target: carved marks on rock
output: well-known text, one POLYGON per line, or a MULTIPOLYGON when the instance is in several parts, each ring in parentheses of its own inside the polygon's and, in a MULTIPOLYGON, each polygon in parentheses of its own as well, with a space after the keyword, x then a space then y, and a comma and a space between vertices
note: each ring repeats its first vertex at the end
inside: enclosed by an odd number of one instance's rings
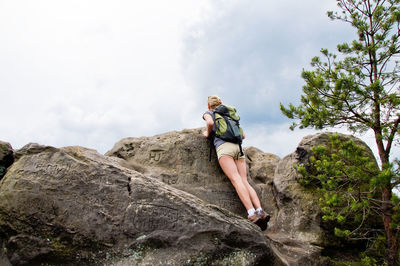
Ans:
POLYGON ((140 232, 152 232, 157 230, 170 231, 176 231, 179 218, 179 210, 166 206, 157 205, 153 204, 135 204, 131 207, 133 207, 134 211, 133 224, 135 229, 140 232))
POLYGON ((149 161, 152 162, 160 162, 162 158, 164 153, 165 153, 165 150, 159 149, 152 149, 154 150, 150 150, 149 155, 149 161))
POLYGON ((34 169, 38 171, 43 171, 49 175, 57 177, 59 177, 63 176, 70 171, 71 167, 71 165, 62 164, 58 164, 44 163, 38 162, 33 165, 34 169))
POLYGON ((200 228, 206 228, 215 227, 215 223, 208 218, 200 216, 194 216, 189 213, 187 209, 180 209, 160 204, 156 204, 144 203, 146 204, 133 203, 127 210, 127 218, 126 222, 131 224, 132 231, 126 233, 134 235, 138 233, 143 234, 153 233, 159 231, 173 233, 170 235, 176 235, 180 236, 182 232, 189 230, 188 228, 192 228, 194 230, 200 230, 200 228))

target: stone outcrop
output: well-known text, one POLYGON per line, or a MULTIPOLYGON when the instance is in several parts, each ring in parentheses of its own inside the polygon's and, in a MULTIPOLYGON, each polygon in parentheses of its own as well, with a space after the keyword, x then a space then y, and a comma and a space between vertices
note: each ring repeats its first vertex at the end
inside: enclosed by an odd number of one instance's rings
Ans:
MULTIPOLYGON (((246 218, 246 211, 239 200, 233 187, 220 168, 214 150, 209 162, 209 142, 202 135, 202 129, 195 129, 178 132, 171 132, 151 137, 127 138, 118 142, 106 155, 124 159, 124 166, 142 173, 147 176, 152 177, 178 189, 192 194, 209 203, 217 205, 246 218)), ((272 181, 276 166, 280 159, 275 155, 264 153, 253 147, 245 149, 249 172, 249 181, 255 188, 264 204, 264 208, 270 212, 274 212, 272 190, 272 181)))
MULTIPOLYGON (((307 163, 313 146, 328 143, 330 133, 322 133, 305 137, 292 154, 286 156, 282 159, 273 154, 265 153, 254 147, 246 147, 245 151, 248 170, 248 178, 260 197, 263 206, 272 216, 269 227, 265 233, 272 249, 282 263, 288 265, 311 264, 317 262, 324 245, 324 232, 321 226, 317 195, 303 188, 299 182, 300 176, 292 166, 299 163, 307 163)), ((210 163, 208 141, 201 136, 202 128, 180 132, 171 132, 151 137, 121 139, 106 155, 122 158, 126 167, 137 170, 146 175, 155 178, 179 189, 192 194, 208 202, 219 206, 244 217, 246 213, 232 186, 219 167, 214 152, 210 163)), ((362 145, 362 141, 348 135, 339 135, 345 139, 352 139, 362 145)))
MULTIPOLYGON (((322 250, 333 243, 326 243, 326 235, 331 233, 326 232, 321 225, 320 211, 318 205, 319 196, 315 192, 304 188, 299 182, 301 175, 292 167, 297 164, 307 164, 312 153, 311 151, 312 147, 326 144, 330 141, 329 138, 333 133, 318 133, 320 134, 311 135, 304 137, 294 152, 284 157, 277 165, 273 180, 274 194, 277 210, 274 224, 270 226, 266 235, 269 239, 273 250, 286 265, 308 265, 313 258, 315 264, 319 261, 322 250)), ((351 139, 357 144, 363 146, 371 158, 374 158, 373 153, 369 147, 359 139, 349 135, 334 133, 338 135, 341 140, 345 141, 351 139)), ((335 249, 341 249, 338 245, 335 249)))
POLYGON ((171 132, 151 137, 127 138, 120 141, 104 156, 93 150, 81 147, 57 148, 32 144, 12 153, 15 160, 0 183, 0 229, 2 249, 0 261, 14 264, 57 263, 72 264, 157 265, 317 265, 324 245, 316 194, 306 190, 299 183, 299 175, 292 166, 297 163, 307 163, 311 147, 328 142, 329 134, 325 133, 305 137, 295 152, 281 159, 276 155, 265 153, 254 147, 245 148, 249 180, 259 194, 263 207, 273 216, 265 232, 247 221, 246 212, 232 186, 219 167, 214 152, 209 162, 209 143, 201 134, 202 128, 178 132, 171 132))
POLYGON ((14 152, 11 145, 8 143, 1 141, 0 142, 0 179, 5 175, 6 171, 7 168, 13 163, 14 159, 14 152))
POLYGON ((81 263, 87 264, 100 262, 126 265, 143 264, 164 264, 182 265, 197 261, 217 265, 242 260, 251 265, 263 262, 271 262, 276 261, 264 237, 258 227, 230 212, 216 206, 208 204, 196 197, 167 185, 155 179, 121 166, 121 159, 100 155, 96 151, 80 147, 69 147, 58 149, 51 147, 31 144, 16 153, 16 160, 0 183, 0 227, 3 249, 12 264, 33 264, 42 261, 49 263, 63 262, 72 264, 81 263))

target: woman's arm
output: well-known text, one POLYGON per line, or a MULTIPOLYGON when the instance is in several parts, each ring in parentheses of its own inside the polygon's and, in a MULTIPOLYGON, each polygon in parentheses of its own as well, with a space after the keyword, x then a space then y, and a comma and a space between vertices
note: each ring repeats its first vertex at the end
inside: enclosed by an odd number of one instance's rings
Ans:
POLYGON ((203 115, 203 117, 206 122, 206 129, 203 133, 203 135, 207 138, 209 137, 213 129, 214 122, 212 117, 211 115, 206 113, 206 114, 203 115))

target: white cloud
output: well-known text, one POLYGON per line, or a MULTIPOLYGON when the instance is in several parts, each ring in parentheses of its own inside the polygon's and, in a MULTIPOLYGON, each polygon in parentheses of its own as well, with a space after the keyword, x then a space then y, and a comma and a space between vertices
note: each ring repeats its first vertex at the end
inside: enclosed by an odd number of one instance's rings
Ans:
POLYGON ((262 150, 263 152, 275 154, 281 158, 294 152, 302 139, 306 136, 311 134, 315 134, 317 131, 308 129, 306 130, 298 130, 292 131, 289 129, 290 123, 283 123, 285 124, 271 125, 259 125, 249 126, 245 128, 246 139, 244 141, 244 146, 254 146, 262 150))
POLYGON ((349 30, 344 30, 343 26, 332 23, 326 15, 326 11, 335 7, 334 1, 328 3, 314 0, 295 2, 287 0, 281 1, 235 1, 227 6, 225 1, 217 1, 215 15, 209 19, 198 23, 188 30, 185 41, 184 71, 188 84, 196 89, 201 97, 217 93, 229 102, 233 102, 245 113, 257 114, 256 118, 258 122, 268 122, 272 120, 282 119, 279 109, 279 102, 289 103, 298 100, 300 95, 302 83, 300 76, 302 68, 307 67, 312 57, 319 54, 319 50, 324 47, 334 48, 336 44, 349 36, 349 30))
MULTIPOLYGON (((246 138, 244 141, 244 146, 254 146, 260 149, 264 152, 274 154, 282 158, 285 156, 290 154, 295 151, 298 145, 303 138, 308 135, 315 134, 319 132, 338 132, 343 134, 352 135, 360 139, 370 147, 378 163, 380 162, 379 155, 373 132, 369 131, 360 135, 356 135, 344 128, 328 128, 323 130, 305 129, 296 129, 293 131, 289 129, 290 123, 283 123, 281 124, 272 124, 268 125, 262 124, 252 125, 245 127, 246 138)), ((400 159, 400 150, 398 144, 392 148, 391 159, 400 159)))
POLYGON ((206 96, 216 93, 221 95, 224 101, 237 107, 247 132, 246 145, 252 145, 281 156, 291 153, 302 138, 311 131, 289 131, 286 119, 279 112, 279 102, 297 101, 301 92, 300 71, 323 46, 331 48, 349 36, 349 31, 339 24, 329 21, 325 13, 335 5, 335 1, 309 0, 305 1, 217 0, 157 0, 139 1, 118 0, 114 1, 96 0, 77 1, 27 0, 23 1, 0 1, 0 86, 2 122, 0 126, 0 139, 11 143, 17 149, 31 141, 53 146, 81 145, 105 152, 122 137, 152 135, 173 130, 203 126, 202 114, 206 107, 206 96))
POLYGON ((6 114, 0 127, 1 138, 12 143, 17 148, 31 141, 57 146, 72 145, 81 145, 96 148, 103 152, 121 137, 147 135, 182 127, 180 108, 192 109, 187 103, 193 102, 192 89, 186 85, 180 72, 181 36, 186 24, 202 15, 204 2, 182 0, 164 1, 30 1, 20 2, 4 1, 0 3, 0 90, 3 100, 0 112, 6 114))

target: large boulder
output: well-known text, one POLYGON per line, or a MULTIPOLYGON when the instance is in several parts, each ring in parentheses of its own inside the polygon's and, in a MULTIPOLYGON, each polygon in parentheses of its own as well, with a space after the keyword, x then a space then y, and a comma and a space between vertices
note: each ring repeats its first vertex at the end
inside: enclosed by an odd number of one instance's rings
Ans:
MULTIPOLYGON (((125 138, 118 142, 114 146, 106 155, 124 159, 124 166, 159 180, 176 188, 194 195, 208 202, 219 206, 246 218, 247 213, 228 178, 223 173, 218 164, 215 151, 212 152, 211 161, 209 161, 209 141, 202 136, 202 129, 196 129, 165 133, 151 137, 131 138, 125 138)), ((249 175, 249 181, 257 191, 265 209, 272 214, 275 210, 272 189, 272 181, 276 166, 280 160, 278 156, 264 153, 253 147, 245 149, 249 175)))
MULTIPOLYGON (((171 132, 150 137, 128 138, 119 141, 104 157, 95 151, 81 147, 67 147, 58 149, 53 147, 30 144, 12 153, 15 160, 0 183, 0 264, 41 264, 56 264, 169 265, 325 265, 320 256, 328 246, 326 241, 327 231, 322 225, 317 193, 299 184, 300 174, 292 167, 299 163, 308 163, 312 146, 328 143, 331 133, 323 133, 305 137, 295 151, 282 159, 253 147, 245 147, 248 178, 260 197, 263 206, 272 216, 267 230, 263 232, 256 226, 247 221, 245 211, 232 185, 222 172, 217 162, 215 152, 209 162, 209 142, 201 135, 202 129, 192 129, 179 132, 171 132)), ((374 156, 365 144, 352 136, 340 135, 344 139, 352 139, 361 144, 374 156)), ((329 248, 341 249, 330 244, 329 248)))
POLYGON ((314 259, 315 263, 324 263, 319 260, 322 250, 331 249, 341 250, 341 246, 334 243, 328 243, 326 236, 333 233, 322 226, 321 215, 318 203, 319 201, 319 195, 314 191, 301 185, 299 181, 302 176, 295 170, 294 165, 301 164, 307 165, 312 154, 312 147, 320 145, 327 145, 330 141, 330 136, 337 135, 344 141, 348 140, 352 140, 357 144, 363 146, 371 158, 374 158, 372 151, 366 144, 359 139, 349 135, 327 132, 304 137, 294 152, 283 158, 276 167, 276 171, 273 179, 274 197, 276 201, 277 211, 275 218, 275 223, 268 228, 267 236, 275 253, 279 255, 280 259, 289 265, 299 265, 307 264, 314 259))
MULTIPOLYGON (((319 198, 316 192, 303 187, 299 182, 301 175, 293 168, 296 164, 307 163, 312 154, 311 147, 328 144, 330 136, 335 133, 326 132, 305 137, 293 153, 281 159, 275 155, 263 152, 255 147, 246 147, 245 150, 249 181, 256 190, 260 198, 262 205, 272 216, 264 235, 279 262, 285 265, 307 265, 323 263, 320 259, 321 253, 326 247, 325 237, 327 233, 321 225, 321 215, 318 203, 319 198)), ((246 213, 238 197, 229 181, 225 176, 218 165, 214 151, 210 163, 209 159, 209 142, 202 137, 202 129, 193 129, 180 132, 171 132, 150 137, 132 138, 126 138, 116 143, 112 149, 106 155, 123 159, 124 166, 138 171, 198 197, 244 217, 246 213)), ((351 136, 340 134, 343 140, 351 139, 369 149, 362 141, 351 136)))
MULTIPOLYGON (((184 168, 190 170, 190 165, 201 164, 205 171, 200 171, 194 181, 193 170, 187 175, 177 171, 174 177, 172 171, 155 169, 152 176, 158 171, 159 177, 153 178, 123 166, 125 161, 119 158, 100 155, 96 151, 81 147, 67 147, 59 149, 53 147, 31 144, 16 152, 16 159, 0 183, 0 231, 2 248, 0 257, 3 262, 5 257, 13 264, 60 264, 75 265, 79 264, 150 265, 265 265, 279 263, 259 228, 241 217, 158 180, 176 180, 175 185, 206 184, 201 178, 208 178, 207 172, 211 175, 208 159, 198 160, 192 153, 196 148, 191 146, 178 148, 174 153, 181 161, 175 169, 184 168), (186 156, 191 156, 191 164, 187 165, 186 156)), ((150 149, 146 159, 154 165, 174 158, 162 153, 164 146, 150 149)))
POLYGON ((9 143, 1 141, 0 142, 0 179, 4 176, 6 172, 8 167, 13 163, 14 159, 14 152, 12 147, 9 143))

